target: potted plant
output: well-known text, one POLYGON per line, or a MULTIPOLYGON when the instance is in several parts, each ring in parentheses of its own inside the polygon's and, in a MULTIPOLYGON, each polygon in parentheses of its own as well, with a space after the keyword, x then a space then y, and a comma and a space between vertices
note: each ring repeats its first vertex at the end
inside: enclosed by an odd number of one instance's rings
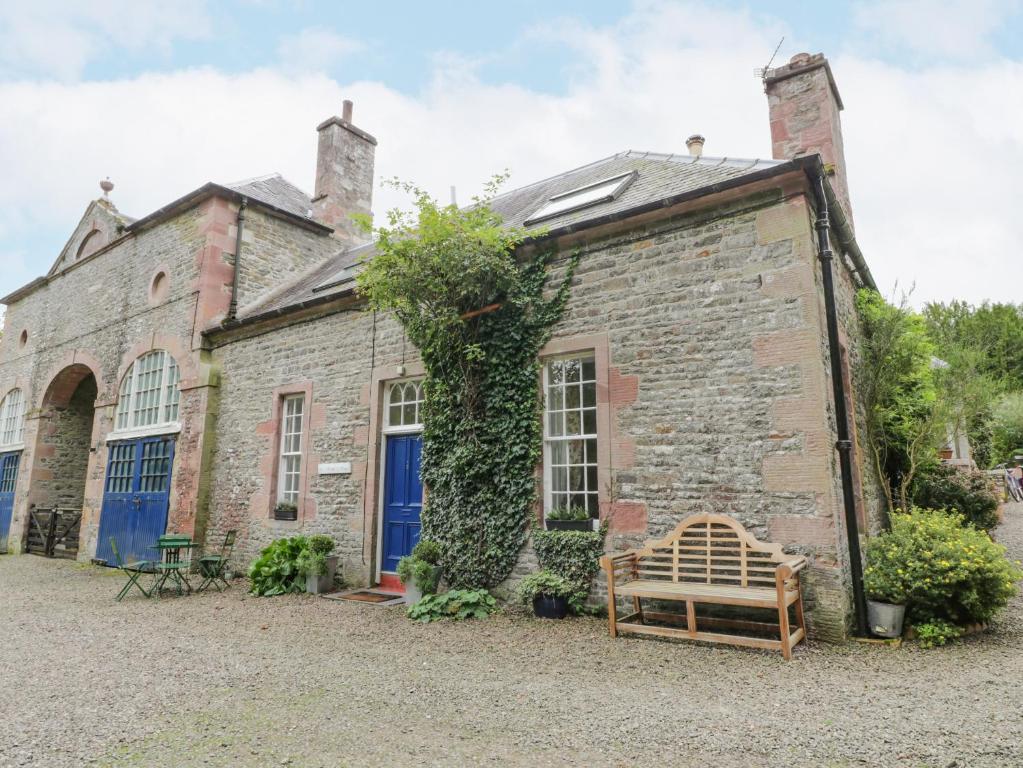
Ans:
POLYGON ((556 508, 548 512, 545 517, 546 527, 549 530, 593 531, 593 523, 589 511, 580 507, 569 507, 567 508, 556 508))
POLYGON ((318 534, 309 537, 307 547, 298 555, 297 562, 299 570, 306 578, 306 591, 311 594, 321 594, 332 590, 335 578, 338 560, 338 556, 332 554, 336 545, 334 540, 329 536, 318 534))
POLYGON ((274 509, 274 520, 293 521, 297 520, 297 515, 298 509, 296 504, 282 501, 277 503, 274 509))
POLYGON ((519 588, 519 594, 524 604, 532 604, 535 616, 539 618, 562 619, 567 615, 569 607, 569 601, 576 590, 570 582, 548 570, 542 570, 525 577, 519 588))
POLYGON ((403 557, 399 560, 397 573, 405 588, 405 603, 410 604, 417 603, 425 595, 434 594, 437 589, 442 573, 439 563, 441 555, 440 545, 430 540, 421 540, 414 548, 409 556, 403 557))

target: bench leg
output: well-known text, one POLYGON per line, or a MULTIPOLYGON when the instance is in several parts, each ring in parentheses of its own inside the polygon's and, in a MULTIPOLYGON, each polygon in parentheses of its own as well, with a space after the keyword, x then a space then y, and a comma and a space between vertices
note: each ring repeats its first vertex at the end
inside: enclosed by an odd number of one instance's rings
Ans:
POLYGON ((686 610, 687 630, 690 636, 695 637, 697 632, 697 626, 695 608, 695 603, 692 601, 686 601, 686 610))
POLYGON ((788 609, 784 604, 784 600, 782 600, 779 609, 779 620, 782 652, 785 660, 791 660, 791 648, 790 631, 788 609))
POLYGON ((639 597, 633 596, 633 604, 635 613, 638 614, 638 620, 640 624, 644 623, 642 609, 641 600, 639 597))
POLYGON ((608 609, 609 633, 611 638, 617 638, 617 630, 616 601, 614 589, 614 575, 613 570, 608 570, 608 609))
POLYGON ((803 629, 805 638, 806 629, 804 616, 802 595, 800 590, 798 598, 795 604, 796 619, 797 623, 797 628, 803 629))

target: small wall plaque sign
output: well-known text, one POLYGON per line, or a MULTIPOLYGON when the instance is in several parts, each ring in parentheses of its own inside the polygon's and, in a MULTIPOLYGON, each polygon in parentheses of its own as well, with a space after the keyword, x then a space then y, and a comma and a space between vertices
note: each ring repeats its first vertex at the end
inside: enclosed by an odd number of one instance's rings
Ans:
POLYGON ((350 462, 337 462, 333 463, 322 463, 318 465, 318 475, 349 475, 352 471, 350 462))

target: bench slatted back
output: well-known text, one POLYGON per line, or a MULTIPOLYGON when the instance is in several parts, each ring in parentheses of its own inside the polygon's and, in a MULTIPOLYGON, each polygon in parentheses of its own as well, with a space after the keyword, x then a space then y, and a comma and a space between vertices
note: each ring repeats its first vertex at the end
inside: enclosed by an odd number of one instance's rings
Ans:
POLYGON ((638 550, 633 578, 752 587, 775 587, 775 565, 792 558, 784 554, 780 544, 761 542, 751 535, 735 520, 725 515, 699 514, 685 519, 670 533, 661 539, 648 542, 643 549, 638 550))

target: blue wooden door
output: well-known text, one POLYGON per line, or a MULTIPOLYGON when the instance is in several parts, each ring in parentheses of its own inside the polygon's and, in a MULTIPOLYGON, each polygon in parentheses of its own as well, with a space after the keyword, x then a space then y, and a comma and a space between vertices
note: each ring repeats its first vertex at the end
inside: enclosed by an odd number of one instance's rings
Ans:
POLYGON ((420 476, 420 464, 423 438, 419 435, 387 436, 384 500, 382 558, 381 570, 385 572, 395 572, 400 558, 411 553, 420 536, 420 513, 422 505, 422 486, 420 476))
POLYGON ((20 452, 0 454, 0 552, 6 552, 8 548, 8 540, 12 518, 14 495, 20 458, 20 452))
POLYGON ((174 441, 169 438, 146 438, 144 439, 112 443, 109 447, 109 456, 96 557, 112 565, 116 563, 110 544, 110 537, 115 538, 122 558, 125 562, 154 559, 156 552, 151 547, 159 536, 166 532, 174 441))

